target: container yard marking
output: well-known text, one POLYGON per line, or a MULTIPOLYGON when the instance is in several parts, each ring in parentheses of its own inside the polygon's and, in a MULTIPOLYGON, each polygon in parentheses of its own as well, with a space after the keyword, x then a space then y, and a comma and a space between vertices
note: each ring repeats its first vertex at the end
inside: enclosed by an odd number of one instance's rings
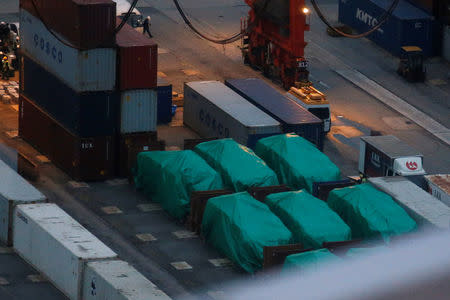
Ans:
POLYGON ((159 211, 163 209, 162 208, 160 204, 154 203, 148 203, 146 204, 141 204, 137 205, 137 207, 140 211, 145 212, 159 211))
POLYGON ((87 183, 83 182, 69 181, 68 184, 69 185, 73 188, 89 188, 89 185, 87 183))
POLYGON ((108 185, 113 186, 117 186, 124 185, 128 184, 128 180, 126 179, 115 179, 111 180, 107 180, 105 183, 108 185))
POLYGON ((18 130, 11 130, 9 131, 5 131, 5 134, 10 138, 16 138, 18 135, 18 130))
POLYGON ((140 240, 144 242, 149 242, 156 241, 157 239, 156 237, 149 233, 143 233, 139 234, 136 234, 136 237, 140 240))
POLYGON ((8 280, 2 277, 0 277, 0 286, 10 285, 8 284, 10 284, 8 280))
POLYGON ((0 254, 10 254, 14 253, 13 248, 11 247, 0 247, 0 254))
POLYGON ((169 263, 177 270, 189 270, 194 268, 186 262, 184 261, 178 261, 180 262, 175 262, 169 263))
POLYGON ((209 291, 208 290, 207 295, 210 297, 216 300, 224 300, 226 299, 225 294, 223 291, 209 291))
POLYGON ((162 71, 158 71, 157 74, 158 76, 163 77, 167 77, 167 75, 163 72, 162 71))
POLYGON ((34 283, 46 282, 48 280, 45 277, 40 274, 30 274, 32 275, 28 275, 27 278, 30 281, 34 283))
POLYGON ((50 163, 50 161, 46 156, 42 155, 37 155, 36 158, 37 159, 39 163, 43 164, 48 163, 50 163))
POLYGON ((197 238, 199 236, 194 232, 186 230, 179 230, 181 231, 176 231, 171 233, 176 236, 179 240, 180 239, 197 238))
POLYGON ((115 206, 104 206, 106 207, 102 207, 101 209, 104 213, 109 215, 114 214, 121 214, 124 212, 117 207, 115 206))
POLYGON ((200 73, 199 71, 191 69, 184 69, 180 70, 186 75, 188 76, 192 76, 199 75, 200 73))
POLYGON ((225 258, 219 258, 215 259, 208 259, 208 261, 215 267, 219 267, 217 268, 224 267, 229 267, 233 265, 231 261, 229 259, 225 258))
POLYGON ((432 85, 436 86, 440 86, 447 85, 447 82, 445 80, 437 78, 438 79, 431 79, 427 81, 432 85))
POLYGON ((169 51, 167 49, 161 48, 158 47, 158 54, 167 54, 169 51))

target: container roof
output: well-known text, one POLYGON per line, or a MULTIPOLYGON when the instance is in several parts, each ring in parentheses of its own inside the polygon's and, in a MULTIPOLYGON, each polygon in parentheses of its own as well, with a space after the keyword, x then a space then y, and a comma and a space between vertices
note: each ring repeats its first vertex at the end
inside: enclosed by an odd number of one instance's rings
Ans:
POLYGON ((15 201, 27 202, 32 201, 42 201, 47 198, 40 192, 30 184, 22 177, 5 163, 0 159, 0 196, 8 200, 15 201))
POLYGON ((309 123, 322 123, 322 120, 317 117, 292 100, 288 98, 260 79, 254 78, 248 78, 246 79, 234 79, 226 80, 226 85, 248 100, 253 103, 258 107, 267 112, 279 121, 291 125, 297 125, 309 123))
POLYGON ((198 93, 206 98, 215 105, 247 127, 274 126, 280 126, 280 123, 232 90, 219 81, 204 81, 200 82, 194 82, 186 83, 186 85, 190 87, 198 93))
POLYGON ((361 137, 361 139, 370 145, 392 158, 404 157, 409 156, 423 156, 419 151, 413 148, 397 138, 397 137, 390 135, 384 136, 371 136, 361 137))
MULTIPOLYGON (((152 40, 137 31, 129 25, 125 24, 121 30, 117 33, 116 38, 116 44, 120 47, 138 47, 151 46, 158 45, 152 40)), ((121 19, 117 17, 116 19, 117 27, 121 23, 121 19)))

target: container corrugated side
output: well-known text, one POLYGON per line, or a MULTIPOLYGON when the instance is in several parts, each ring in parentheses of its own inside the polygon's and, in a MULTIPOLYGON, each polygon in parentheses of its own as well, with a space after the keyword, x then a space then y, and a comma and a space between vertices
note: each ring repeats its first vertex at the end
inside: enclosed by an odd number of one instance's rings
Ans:
POLYGON ((79 0, 20 0, 20 7, 37 17, 42 18, 45 24, 55 32, 59 34, 66 40, 75 47, 84 49, 89 48, 114 47, 115 41, 115 36, 114 32, 116 24, 116 3, 110 0, 97 0, 93 1, 79 0))
POLYGON ((114 90, 116 83, 116 50, 113 48, 100 48, 83 51, 70 47, 62 43, 53 35, 49 32, 41 21, 26 11, 22 9, 20 11, 20 39, 21 50, 37 61, 71 88, 77 92, 92 91, 103 91, 114 90))
POLYGON ((196 82, 186 83, 184 87, 184 123, 199 133, 202 137, 209 138, 215 137, 220 138, 225 138, 229 137, 244 145, 252 147, 259 138, 281 133, 281 124, 265 113, 221 83, 216 81, 208 81, 206 82, 196 82))
POLYGON ((158 123, 169 123, 172 119, 172 85, 167 82, 164 78, 158 77, 157 87, 158 97, 158 105, 157 103, 158 116, 157 114, 158 123))
POLYGON ((53 163, 66 172, 70 176, 76 180, 83 181, 104 180, 115 175, 115 164, 116 160, 114 136, 109 136, 89 137, 81 138, 73 134, 53 119, 35 104, 24 96, 20 94, 19 101, 19 134, 23 139, 49 158, 53 163))
POLYGON ((156 131, 157 121, 157 90, 151 89, 139 89, 137 90, 133 90, 121 91, 120 133, 149 132, 156 131))
POLYGON ((403 207, 412 218, 420 225, 427 226, 431 226, 437 229, 446 230, 450 229, 450 208, 410 181, 405 178, 397 176, 387 177, 369 178, 369 182, 378 189, 390 195, 399 205, 403 207))
POLYGON ((83 285, 83 300, 94 300, 98 299, 119 300, 169 300, 172 299, 146 278, 128 263, 120 260, 107 261, 89 262, 86 267, 83 285))
MULTIPOLYGON (((152 40, 137 31, 127 24, 118 33, 116 39, 118 50, 118 76, 119 88, 122 90, 137 89, 156 88, 157 84, 158 51, 157 44, 152 40)), ((119 17, 116 22, 122 22, 119 17)))
POLYGON ((429 192, 435 197, 441 201, 445 204, 450 207, 450 175, 448 174, 438 174, 436 175, 425 175, 424 177, 428 184, 429 192))
POLYGON ((119 108, 119 94, 116 92, 101 92, 77 93, 58 79, 36 62, 25 56, 21 56, 21 65, 22 81, 20 82, 23 93, 34 101, 49 114, 64 126, 74 133, 82 137, 113 135, 117 129, 117 115, 119 108))
POLYGON ((117 258, 117 254, 104 244, 81 225, 55 204, 35 204, 33 205, 17 205, 14 213, 13 240, 14 248, 18 254, 46 276, 59 289, 71 299, 81 299, 83 274, 86 262, 91 261, 117 258))
POLYGON ((8 166, 7 164, 0 160, 0 234, 0 241, 11 246, 12 238, 11 234, 12 230, 12 218, 14 207, 19 204, 45 202, 47 198, 15 171, 8 166))
MULTIPOLYGON (((378 30, 369 35, 368 38, 394 55, 399 56, 402 46, 418 46, 422 49, 425 56, 430 56, 434 55, 433 30, 433 18, 404 0, 401 0, 387 22, 381 26, 378 30)), ((350 0, 339 0, 339 22, 350 26, 360 32, 366 31, 378 23, 377 18, 382 15, 389 6, 390 2, 387 0, 370 0, 366 1, 350 0)))

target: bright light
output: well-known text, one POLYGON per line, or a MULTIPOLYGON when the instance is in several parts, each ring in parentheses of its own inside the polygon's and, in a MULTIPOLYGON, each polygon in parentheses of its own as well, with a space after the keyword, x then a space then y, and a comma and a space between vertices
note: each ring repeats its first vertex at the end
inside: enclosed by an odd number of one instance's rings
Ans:
POLYGON ((309 14, 310 11, 309 10, 307 7, 304 7, 302 11, 303 11, 304 14, 309 14))

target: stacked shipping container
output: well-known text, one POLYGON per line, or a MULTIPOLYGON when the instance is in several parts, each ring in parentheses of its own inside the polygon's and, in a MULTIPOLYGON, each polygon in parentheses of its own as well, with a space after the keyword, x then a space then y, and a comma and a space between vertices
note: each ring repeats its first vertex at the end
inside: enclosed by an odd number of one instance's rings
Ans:
POLYGON ((91 1, 79 0, 20 0, 22 60, 20 76, 20 101, 19 134, 27 141, 46 155, 57 165, 77 180, 101 180, 115 175, 118 169, 121 175, 126 175, 131 160, 129 155, 136 155, 136 147, 143 149, 154 148, 156 139, 157 107, 157 44, 137 32, 127 24, 115 35, 115 30, 117 23, 115 3, 111 0, 95 0, 91 1))
MULTIPOLYGON (((127 176, 130 168, 134 161, 131 156, 135 156, 138 151, 145 151, 156 146, 157 107, 158 100, 157 85, 157 44, 143 35, 134 30, 131 26, 125 24, 121 31, 119 31, 116 37, 116 42, 118 51, 117 76, 117 84, 120 91, 120 121, 118 133, 118 143, 119 165, 118 172, 120 176, 127 176)), ((117 25, 122 21, 117 17, 117 25)))

